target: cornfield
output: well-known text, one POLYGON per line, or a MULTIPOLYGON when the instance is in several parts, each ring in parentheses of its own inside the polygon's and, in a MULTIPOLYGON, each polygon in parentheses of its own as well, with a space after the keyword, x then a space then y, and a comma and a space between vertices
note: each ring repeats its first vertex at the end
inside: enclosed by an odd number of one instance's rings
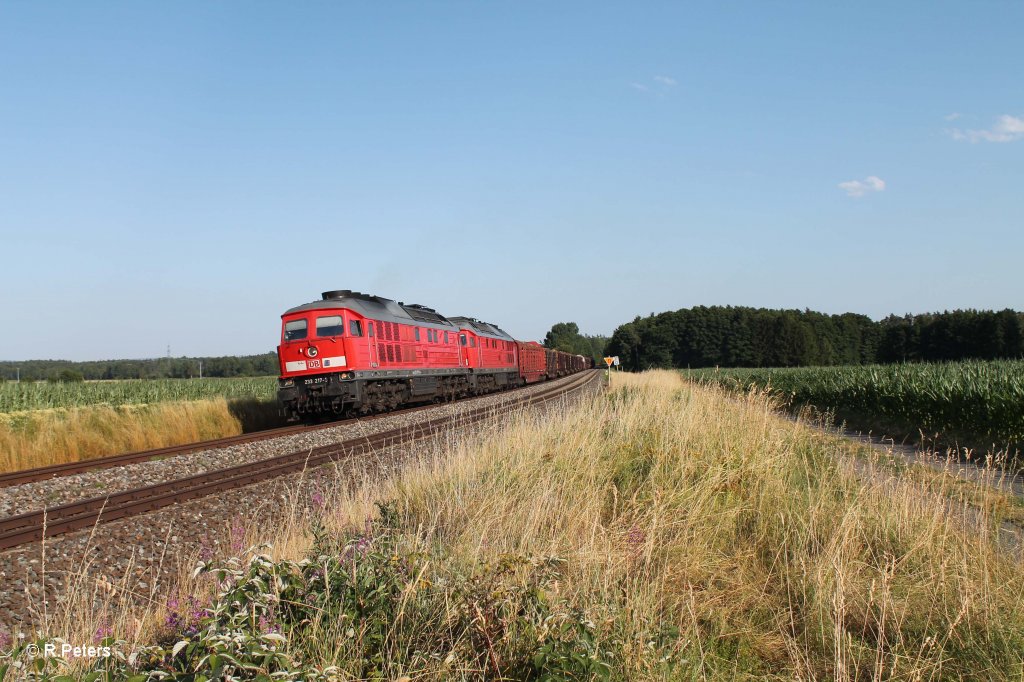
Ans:
POLYGON ((738 390, 748 390, 754 387, 770 390, 792 404, 810 404, 819 408, 861 414, 947 436, 972 439, 999 445, 1024 443, 1024 361, 973 361, 937 363, 772 369, 687 370, 686 375, 692 380, 714 383, 738 390))
POLYGON ((245 377, 244 378, 168 379, 54 383, 40 382, 8 382, 0 384, 0 413, 44 409, 80 407, 98 405, 113 406, 199 400, 214 398, 273 400, 278 383, 274 377, 245 377))

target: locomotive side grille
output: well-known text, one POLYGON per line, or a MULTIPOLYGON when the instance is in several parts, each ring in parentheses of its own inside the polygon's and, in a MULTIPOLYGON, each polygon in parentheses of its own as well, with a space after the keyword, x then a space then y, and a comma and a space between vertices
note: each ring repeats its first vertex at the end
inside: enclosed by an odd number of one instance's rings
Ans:
POLYGON ((394 347, 391 343, 386 345, 387 350, 387 354, 388 362, 394 362, 394 347))

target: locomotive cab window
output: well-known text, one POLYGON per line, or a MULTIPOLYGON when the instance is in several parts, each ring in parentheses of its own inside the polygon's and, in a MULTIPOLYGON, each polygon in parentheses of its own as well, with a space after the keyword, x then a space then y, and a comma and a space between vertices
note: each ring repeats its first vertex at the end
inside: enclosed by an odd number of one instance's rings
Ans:
POLYGON ((335 315, 333 316, 326 316, 318 317, 316 321, 316 335, 319 337, 330 337, 343 335, 344 329, 343 319, 341 315, 335 315))
POLYGON ((477 344, 476 343, 475 337, 470 337, 470 346, 475 348, 477 344))
POLYGON ((449 343, 449 335, 447 331, 445 331, 444 334, 444 343, 447 344, 449 343))
POLYGON ((415 329, 414 327, 414 335, 415 341, 419 342, 420 340, 420 328, 416 327, 415 329))
POLYGON ((307 321, 304 319, 298 319, 285 322, 284 335, 284 341, 303 339, 307 337, 307 321))
POLYGON ((360 320, 350 320, 350 335, 354 337, 362 337, 362 328, 360 320))
POLYGON ((460 334, 460 345, 462 346, 466 346, 467 344, 467 338, 465 334, 460 334))
POLYGON ((369 322, 368 325, 368 336, 372 338, 373 336, 374 338, 374 326, 373 322, 369 322))

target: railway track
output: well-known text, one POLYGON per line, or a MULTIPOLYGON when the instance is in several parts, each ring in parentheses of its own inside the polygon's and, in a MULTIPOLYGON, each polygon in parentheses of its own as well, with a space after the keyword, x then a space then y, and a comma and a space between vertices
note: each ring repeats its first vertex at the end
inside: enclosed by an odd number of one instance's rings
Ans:
POLYGON ((95 459, 47 466, 0 474, 0 488, 47 480, 91 471, 156 460, 200 451, 224 448, 231 446, 336 427, 353 421, 364 422, 427 410, 436 407, 433 403, 349 420, 339 420, 315 425, 294 425, 234 436, 103 457, 95 459))
POLYGON ((486 420, 512 408, 547 402, 580 390, 599 379, 600 371, 584 371, 566 384, 549 388, 520 398, 511 404, 498 408, 493 406, 483 407, 457 415, 451 415, 306 450, 291 452, 255 462, 226 468, 175 480, 0 519, 0 551, 96 525, 149 512, 216 493, 241 487, 366 453, 379 448, 413 442, 437 433, 444 428, 459 428, 486 420))

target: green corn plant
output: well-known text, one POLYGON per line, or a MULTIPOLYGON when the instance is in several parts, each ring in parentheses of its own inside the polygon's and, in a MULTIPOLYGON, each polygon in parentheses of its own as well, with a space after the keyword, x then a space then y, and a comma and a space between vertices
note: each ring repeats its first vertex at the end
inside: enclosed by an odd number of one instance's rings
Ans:
POLYGON ((914 425, 928 432, 965 435, 999 445, 1024 443, 1024 360, 1006 360, 859 366, 786 368, 780 369, 745 368, 687 371, 689 378, 744 391, 755 387, 769 390, 795 404, 806 404, 876 416, 895 422, 914 425))

